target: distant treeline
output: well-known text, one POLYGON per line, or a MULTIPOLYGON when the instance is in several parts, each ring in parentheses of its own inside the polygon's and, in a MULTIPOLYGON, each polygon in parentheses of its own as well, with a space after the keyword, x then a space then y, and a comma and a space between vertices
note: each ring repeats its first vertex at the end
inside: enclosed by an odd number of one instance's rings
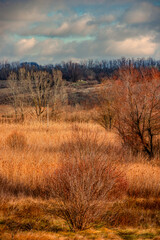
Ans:
POLYGON ((95 61, 91 59, 92 60, 83 61, 79 63, 76 63, 71 61, 65 62, 61 62, 60 64, 56 64, 40 65, 34 62, 22 62, 24 63, 16 62, 10 62, 12 63, 1 61, 0 64, 0 80, 6 80, 11 72, 13 71, 17 73, 20 68, 24 67, 27 71, 31 71, 31 70, 35 71, 44 70, 50 73, 51 73, 53 68, 56 69, 61 70, 63 77, 66 81, 75 82, 81 79, 82 80, 95 80, 96 78, 100 83, 102 79, 106 78, 110 78, 115 72, 116 71, 123 67, 128 66, 132 66, 137 69, 152 67, 156 67, 159 71, 160 69, 160 60, 155 60, 151 58, 145 59, 141 58, 137 59, 130 59, 122 58, 120 59, 95 61))

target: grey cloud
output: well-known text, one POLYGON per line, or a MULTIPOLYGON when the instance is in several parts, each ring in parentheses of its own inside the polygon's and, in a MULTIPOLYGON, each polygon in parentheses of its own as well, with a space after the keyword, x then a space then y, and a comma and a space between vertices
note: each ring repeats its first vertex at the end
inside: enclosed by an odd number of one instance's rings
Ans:
POLYGON ((92 19, 93 18, 89 15, 85 14, 85 15, 78 17, 80 16, 73 16, 67 19, 63 18, 63 22, 62 19, 59 19, 60 23, 58 25, 60 26, 58 26, 54 23, 54 19, 51 20, 53 21, 48 21, 41 24, 31 29, 26 30, 22 31, 21 35, 25 36, 29 35, 30 36, 32 35, 54 37, 60 36, 58 37, 75 36, 86 36, 92 34, 95 30, 96 27, 94 25, 88 24, 92 19))
POLYGON ((96 25, 107 24, 112 22, 117 18, 112 14, 107 14, 109 15, 104 15, 98 18, 93 19, 93 20, 88 22, 88 25, 96 25))
POLYGON ((28 24, 24 21, 4 21, 0 20, 0 37, 2 37, 2 35, 7 34, 19 34, 21 33, 23 29, 28 27, 28 24))
POLYGON ((107 6, 115 4, 124 4, 128 3, 135 2, 135 0, 111 0, 113 1, 107 0, 98 0, 100 1, 94 0, 80 0, 82 1, 76 0, 66 0, 35 0, 8 0, 6 1, 0 0, 0 19, 3 20, 8 20, 12 21, 17 20, 24 20, 29 21, 38 20, 45 18, 46 13, 49 11, 54 10, 52 11, 71 9, 74 5, 74 7, 82 5, 99 5, 103 7, 105 3, 106 7, 107 6))
POLYGON ((133 6, 125 12, 124 17, 124 21, 128 23, 129 24, 149 23, 152 22, 160 22, 160 7, 154 5, 148 2, 144 2, 139 4, 138 3, 133 6))
POLYGON ((65 6, 64 1, 60 0, 59 1, 53 0, 26 0, 14 0, 3 1, 1 0, 0 3, 0 19, 3 20, 13 21, 17 20, 28 21, 42 21, 46 19, 46 15, 51 9, 55 10, 59 10, 60 9, 65 8, 65 6))
POLYGON ((122 41, 128 38, 136 38, 144 36, 153 35, 155 36, 155 33, 151 31, 153 30, 148 31, 148 28, 140 28, 133 26, 131 27, 126 24, 123 24, 119 23, 114 25, 109 26, 99 29, 99 31, 97 35, 97 39, 99 42, 104 41, 109 41, 113 40, 114 41, 122 41))
POLYGON ((11 57, 15 60, 20 60, 25 59, 29 61, 36 61, 40 63, 50 63, 55 62, 53 63, 59 62, 63 60, 78 59, 87 59, 91 58, 96 59, 101 59, 113 57, 129 56, 130 57, 136 56, 142 57, 155 56, 160 49, 160 44, 155 44, 150 36, 145 36, 147 37, 130 38, 123 40, 118 41, 113 39, 104 39, 100 41, 99 39, 83 41, 84 42, 78 42, 74 41, 67 43, 61 40, 57 39, 52 39, 52 38, 44 40, 40 42, 36 41, 34 38, 30 39, 25 39, 21 40, 17 43, 9 41, 6 46, 3 45, 3 51, 1 56, 7 57, 8 59, 11 57))
POLYGON ((0 48, 1 58, 6 58, 9 60, 21 60, 36 61, 42 63, 60 62, 62 60, 95 58, 93 59, 127 56, 137 56, 144 57, 149 55, 157 57, 160 52, 160 28, 159 24, 160 20, 160 7, 153 4, 157 1, 125 0, 66 0, 30 0, 26 1, 20 0, 12 0, 4 1, 0 0, 0 48), (76 13, 74 8, 81 5, 85 5, 87 14, 80 15, 76 13), (102 14, 92 14, 92 8, 97 5, 102 7, 102 14), (123 7, 121 12, 117 7, 121 4, 127 4, 128 8, 125 12, 123 7), (72 36, 81 37, 83 41, 72 41, 72 36), (114 6, 115 11, 108 11, 107 6, 114 6), (92 36, 91 40, 84 40, 87 36, 92 36), (54 11, 54 15, 49 17, 48 13, 54 11), (45 40, 42 38, 37 38, 37 36, 45 36, 45 40), (55 10, 62 10, 59 13, 55 10), (118 14, 114 14, 117 10, 118 14))
MULTIPOLYGON (((38 58, 43 56, 43 59, 51 58, 52 57, 55 62, 63 60, 68 60, 73 58, 84 59, 92 58, 95 59, 100 58, 119 57, 123 56, 134 57, 138 56, 141 57, 146 57, 155 55, 159 48, 160 50, 160 45, 155 44, 150 36, 145 36, 147 37, 130 38, 120 41, 113 40, 107 39, 100 42, 98 39, 93 40, 89 40, 79 43, 75 41, 68 43, 54 39, 48 39, 40 43, 37 43, 33 50, 37 53, 38 58)), ((32 52, 32 50, 29 51, 32 52)))

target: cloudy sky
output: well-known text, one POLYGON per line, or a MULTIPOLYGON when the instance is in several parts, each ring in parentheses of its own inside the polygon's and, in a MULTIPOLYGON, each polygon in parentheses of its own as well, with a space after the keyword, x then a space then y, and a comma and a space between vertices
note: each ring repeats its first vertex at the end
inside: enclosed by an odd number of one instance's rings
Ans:
POLYGON ((109 59, 118 58, 123 56, 128 57, 152 57, 160 60, 160 0, 70 0, 0 0, 0 60, 17 61, 35 61, 41 64, 56 63, 69 60, 78 61, 89 59, 109 59))

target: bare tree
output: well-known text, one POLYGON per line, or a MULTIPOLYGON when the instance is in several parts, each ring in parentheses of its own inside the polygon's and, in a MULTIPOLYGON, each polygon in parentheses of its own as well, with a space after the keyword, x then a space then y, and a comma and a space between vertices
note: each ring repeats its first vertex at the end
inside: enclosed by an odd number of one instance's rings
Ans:
POLYGON ((103 90, 101 93, 102 102, 102 106, 100 105, 98 112, 98 123, 105 128, 108 128, 108 122, 113 118, 110 118, 110 113, 113 113, 114 119, 114 125, 122 139, 125 146, 129 146, 135 153, 142 152, 148 155, 149 158, 153 158, 158 151, 160 143, 157 136, 160 135, 160 82, 159 84, 160 76, 159 71, 155 68, 150 69, 144 68, 138 70, 131 65, 129 67, 123 66, 119 71, 114 82, 112 79, 111 86, 106 87, 102 86, 103 90), (112 95, 112 98, 109 98, 110 94, 112 95))
POLYGON ((21 117, 21 120, 24 120, 24 113, 25 97, 24 92, 25 94, 25 87, 24 80, 25 68, 24 70, 23 68, 19 70, 18 74, 14 73, 16 72, 11 72, 8 78, 7 83, 8 86, 10 90, 9 98, 12 103, 12 104, 14 108, 16 121, 18 120, 18 116, 20 113, 21 117))
POLYGON ((11 95, 12 101, 14 107, 16 118, 17 120, 18 112, 21 112, 21 117, 22 115, 24 119, 24 104, 26 103, 25 96, 28 96, 31 105, 32 104, 33 104, 37 117, 41 118, 42 115, 46 109, 47 105, 47 104, 51 103, 53 106, 53 110, 58 109, 59 106, 60 108, 60 103, 62 104, 67 101, 67 94, 64 89, 64 82, 62 78, 62 72, 59 70, 53 70, 51 74, 46 71, 37 71, 33 70, 30 72, 25 70, 25 68, 20 68, 18 74, 14 73, 16 72, 11 72, 8 79, 8 85, 11 91, 11 95))
POLYGON ((31 94, 31 96, 35 109, 36 115, 41 118, 42 113, 45 111, 47 104, 49 101, 51 94, 52 94, 51 87, 53 83, 52 76, 48 72, 44 71, 30 71, 32 72, 28 72, 27 75, 28 88, 31 94))
POLYGON ((53 95, 51 100, 52 108, 52 116, 54 116, 55 117, 62 107, 63 104, 63 106, 66 105, 68 102, 68 95, 65 86, 65 82, 62 78, 62 72, 59 70, 53 69, 52 73, 54 86, 53 87, 53 95))
POLYGON ((136 152, 143 152, 147 154, 151 159, 155 154, 157 149, 156 148, 157 143, 156 140, 158 135, 160 135, 160 84, 156 80, 149 83, 148 82, 144 83, 133 84, 128 81, 117 89, 117 99, 116 97, 115 107, 117 115, 116 127, 119 133, 123 140, 124 144, 129 146, 136 152))

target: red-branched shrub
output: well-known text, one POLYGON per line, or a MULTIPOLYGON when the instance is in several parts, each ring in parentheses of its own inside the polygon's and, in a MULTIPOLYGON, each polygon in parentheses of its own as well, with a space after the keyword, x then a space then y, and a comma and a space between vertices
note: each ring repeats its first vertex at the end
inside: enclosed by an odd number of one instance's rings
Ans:
POLYGON ((98 158, 91 158, 87 155, 82 159, 76 158, 75 156, 67 159, 62 160, 58 167, 53 174, 47 177, 47 184, 53 197, 57 199, 59 208, 58 206, 57 214, 66 220, 71 230, 75 230, 77 229, 82 230, 87 228, 91 226, 95 221, 100 220, 106 209, 108 201, 121 197, 124 193, 126 189, 127 185, 125 177, 117 167, 113 164, 106 161, 106 159, 98 158))

